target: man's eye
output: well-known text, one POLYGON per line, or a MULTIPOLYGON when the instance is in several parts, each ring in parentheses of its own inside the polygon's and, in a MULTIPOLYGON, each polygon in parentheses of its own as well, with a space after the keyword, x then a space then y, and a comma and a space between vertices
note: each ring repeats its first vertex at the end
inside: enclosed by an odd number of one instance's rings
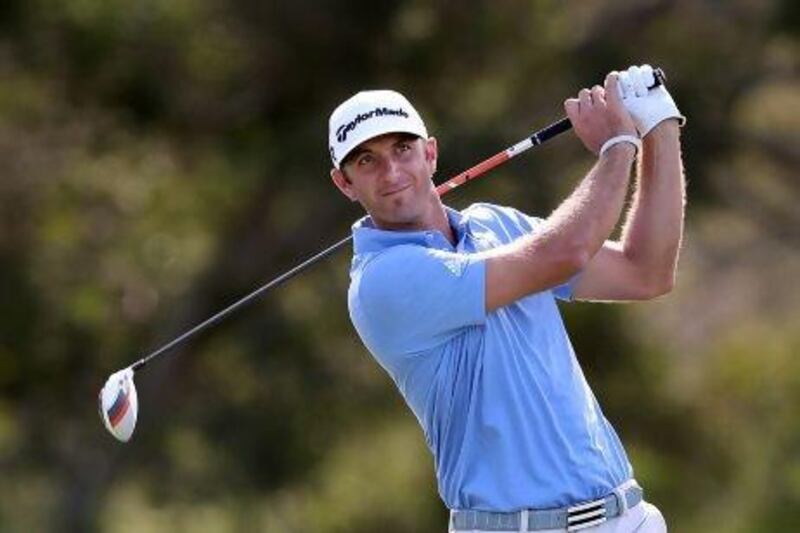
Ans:
POLYGON ((400 143, 398 146, 399 151, 403 152, 407 151, 411 149, 411 147, 409 143, 400 143))
POLYGON ((364 165, 371 164, 374 160, 372 156, 367 154, 366 154, 362 156, 357 160, 358 165, 362 166, 364 165))

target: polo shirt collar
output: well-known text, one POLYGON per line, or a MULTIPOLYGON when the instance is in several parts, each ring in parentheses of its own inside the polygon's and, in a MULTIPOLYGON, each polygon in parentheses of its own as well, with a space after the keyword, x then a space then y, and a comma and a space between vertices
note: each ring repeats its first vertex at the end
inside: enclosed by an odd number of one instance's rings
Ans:
MULTIPOLYGON (((353 233, 355 254, 378 252, 390 247, 403 244, 413 244, 444 249, 452 249, 453 247, 440 231, 436 230, 408 231, 393 231, 379 229, 375 227, 371 217, 367 215, 354 223, 352 227, 353 233)), ((467 235, 468 230, 467 217, 455 209, 445 206, 445 211, 452 229, 453 229, 458 243, 467 235)))

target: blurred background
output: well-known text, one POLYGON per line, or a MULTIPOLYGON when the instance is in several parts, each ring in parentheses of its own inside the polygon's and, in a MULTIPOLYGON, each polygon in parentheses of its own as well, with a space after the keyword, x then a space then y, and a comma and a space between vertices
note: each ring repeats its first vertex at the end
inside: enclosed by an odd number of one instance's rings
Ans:
MULTIPOLYGON (((217 532, 445 532, 447 515, 437 495, 431 459, 418 426, 389 379, 360 344, 346 313, 350 250, 326 261, 139 374, 140 420, 132 442, 120 445, 102 428, 95 397, 106 377, 347 233, 361 211, 337 192, 328 178, 327 117, 335 105, 361 88, 396 88, 412 98, 440 143, 439 179, 449 177, 562 116, 562 101, 614 69, 645 61, 665 68, 674 98, 689 120, 682 133, 689 199, 685 241, 676 290, 658 301, 634 305, 568 304, 562 306, 579 356, 603 408, 626 444, 638 478, 676 532, 763 532, 800 530, 800 198, 800 4, 790 0, 507 1, 161 0, 3 0, 0 4, 0 531, 217 532)), ((594 158, 568 133, 447 198, 453 208, 483 199, 546 216, 591 166, 594 158)))

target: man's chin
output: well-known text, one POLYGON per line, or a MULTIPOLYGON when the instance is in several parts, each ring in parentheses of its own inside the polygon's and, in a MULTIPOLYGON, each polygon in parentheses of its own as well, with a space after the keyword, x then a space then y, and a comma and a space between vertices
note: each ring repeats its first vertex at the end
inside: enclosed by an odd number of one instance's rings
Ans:
POLYGON ((371 214, 372 218, 376 225, 382 229, 404 231, 409 231, 420 228, 420 217, 412 215, 411 213, 401 213, 395 212, 393 213, 371 214))

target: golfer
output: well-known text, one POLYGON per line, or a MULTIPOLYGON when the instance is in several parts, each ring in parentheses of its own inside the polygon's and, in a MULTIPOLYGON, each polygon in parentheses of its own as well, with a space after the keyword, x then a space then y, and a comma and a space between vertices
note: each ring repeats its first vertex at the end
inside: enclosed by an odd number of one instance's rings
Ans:
POLYGON ((393 380, 419 421, 434 459, 440 496, 450 510, 449 531, 531 531, 666 532, 663 515, 646 501, 621 442, 597 402, 579 366, 555 300, 629 301, 650 299, 671 291, 682 234, 685 190, 679 143, 680 113, 664 86, 648 91, 655 78, 648 65, 608 75, 603 86, 584 89, 563 104, 577 136, 598 161, 573 191, 548 218, 534 218, 512 208, 479 202, 459 212, 442 204, 433 186, 439 147, 408 100, 395 91, 362 91, 341 104, 330 116, 329 143, 334 184, 352 201, 358 201, 368 214, 353 225, 354 246, 348 302, 351 319, 364 344, 393 380), (636 187, 619 242, 607 240, 620 219, 634 167, 636 187))

